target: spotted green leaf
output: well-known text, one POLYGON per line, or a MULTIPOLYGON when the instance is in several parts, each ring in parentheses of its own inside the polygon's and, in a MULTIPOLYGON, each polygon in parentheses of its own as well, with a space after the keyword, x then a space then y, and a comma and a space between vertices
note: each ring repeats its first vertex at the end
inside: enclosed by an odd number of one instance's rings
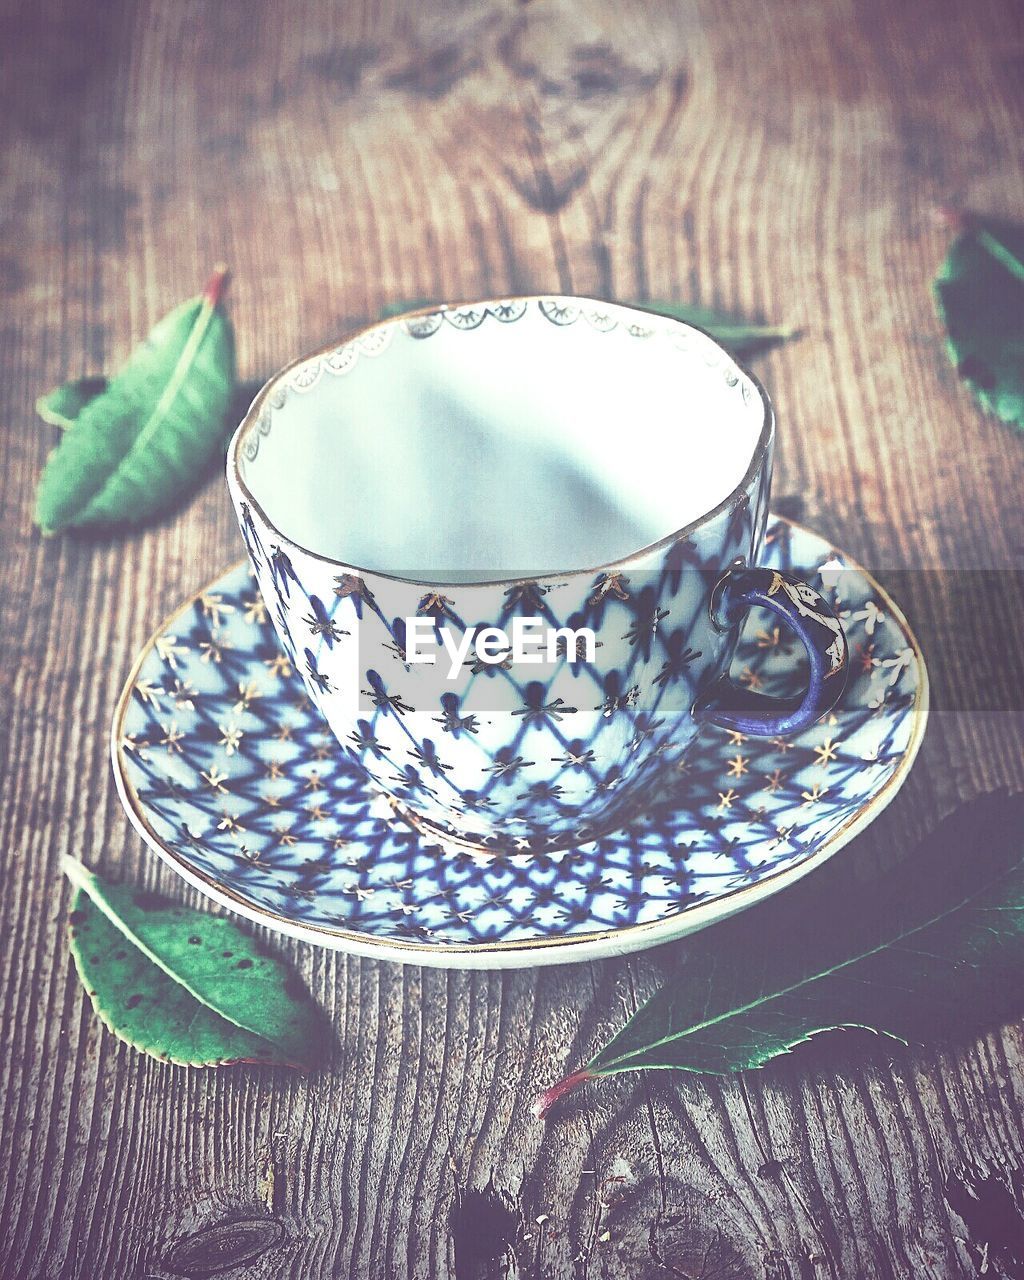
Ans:
POLYGON ((37 399, 36 412, 43 421, 64 430, 69 429, 87 405, 106 390, 108 382, 104 376, 89 376, 69 381, 37 399))
POLYGON ((79 975, 99 1016, 117 1036, 149 1055, 183 1065, 210 1066, 241 1062, 273 1063, 308 1070, 315 1064, 323 1048, 322 1020, 316 1007, 284 964, 264 951, 230 919, 190 909, 96 876, 78 862, 66 858, 63 869, 77 889, 70 919, 71 949, 79 975))
POLYGON ((589 1063, 538 1097, 534 1112, 542 1116, 558 1098, 585 1081, 621 1072, 655 1068, 722 1074, 761 1067, 821 1033, 842 1028, 865 1028, 895 1041, 921 1043, 997 1020, 1007 1012, 1024 970, 1024 797, 993 794, 959 808, 896 870, 829 896, 827 872, 821 872, 772 901, 703 932, 688 946, 676 977, 659 990, 589 1063))
POLYGON ((162 318, 103 390, 88 401, 78 400, 75 417, 67 411, 76 405, 73 394, 58 396, 56 408, 44 406, 56 416, 71 423, 45 465, 36 494, 36 520, 46 534, 70 527, 138 522, 168 506, 192 487, 226 435, 226 415, 234 385, 234 346, 231 326, 219 304, 227 270, 216 271, 203 295, 181 305, 162 318))
POLYGON ((958 372, 983 405, 1007 423, 1024 429, 1024 227, 1001 222, 961 218, 962 230, 953 243, 934 284, 939 312, 947 331, 947 349, 958 372))

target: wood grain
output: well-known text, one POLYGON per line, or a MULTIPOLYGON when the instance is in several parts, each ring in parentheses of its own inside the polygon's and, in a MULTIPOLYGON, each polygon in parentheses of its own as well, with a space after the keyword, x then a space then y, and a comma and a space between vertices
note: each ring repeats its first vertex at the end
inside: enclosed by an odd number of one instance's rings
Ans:
POLYGON ((195 289, 215 260, 229 260, 242 376, 258 377, 397 299, 560 289, 624 298, 682 298, 802 326, 804 336, 758 362, 783 424, 775 487, 811 524, 896 581, 942 691, 920 762, 899 801, 843 857, 845 874, 868 875, 963 798, 1024 782, 1020 645, 1024 441, 977 409, 946 361, 929 289, 947 238, 931 211, 950 201, 1010 217, 1022 211, 1021 10, 1008 1, 670 0, 466 0, 405 5, 388 0, 4 2, 0 10, 0 221, 3 591, 0 1005, 0 1274, 12 1277, 359 1277, 711 1280, 941 1280, 1022 1274, 1024 1036, 1020 1024, 923 1052, 892 1053, 866 1038, 832 1037, 761 1073, 723 1081, 641 1075, 592 1087, 539 1126, 527 1114, 532 1091, 593 1052, 666 974, 685 981, 685 951, 675 946, 628 961, 504 975, 429 972, 339 956, 280 941, 334 1021, 340 1046, 329 1069, 305 1082, 268 1069, 204 1073, 172 1069, 129 1052, 99 1028, 68 967, 62 852, 199 905, 131 834, 114 798, 104 745, 108 715, 135 651, 162 615, 240 549, 221 480, 158 526, 132 535, 42 540, 30 526, 33 486, 53 436, 30 412, 37 393, 66 377, 110 368, 161 313, 195 289))

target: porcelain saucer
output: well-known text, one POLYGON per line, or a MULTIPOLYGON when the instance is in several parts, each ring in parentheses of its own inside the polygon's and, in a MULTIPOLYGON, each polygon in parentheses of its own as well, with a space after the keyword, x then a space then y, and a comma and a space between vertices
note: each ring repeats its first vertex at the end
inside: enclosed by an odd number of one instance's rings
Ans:
MULTIPOLYGON (((188 881, 218 902, 259 923, 309 942, 394 961, 464 968, 520 967, 597 959, 653 946, 711 924, 777 892, 832 856, 880 814, 905 780, 921 742, 927 717, 928 685, 922 653, 902 613, 870 575, 813 532, 770 516, 763 563, 802 574, 839 609, 851 646, 854 668, 841 703, 809 731, 788 739, 761 740, 708 727, 675 768, 672 788, 628 828, 578 847, 547 854, 486 853, 441 846, 408 825, 363 778, 329 731, 282 652, 246 562, 228 569, 180 607, 145 645, 129 677, 112 721, 112 756, 119 793, 131 820, 146 842, 188 881)), ((802 645, 756 612, 748 620, 732 667, 742 681, 773 695, 802 688, 802 645)))

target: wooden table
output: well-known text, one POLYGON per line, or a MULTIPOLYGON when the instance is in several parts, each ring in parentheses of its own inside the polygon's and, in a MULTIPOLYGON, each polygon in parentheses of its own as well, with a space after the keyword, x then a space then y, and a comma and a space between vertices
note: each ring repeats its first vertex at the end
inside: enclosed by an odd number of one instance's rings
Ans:
MULTIPOLYGON (((107 719, 134 653, 164 613, 241 550, 219 475, 182 511, 139 534, 44 539, 31 527, 32 490, 54 435, 32 416, 36 394, 69 376, 111 368, 165 309, 196 290, 213 262, 229 260, 242 375, 255 378, 398 300, 551 291, 698 301, 803 327, 803 336, 757 363, 782 417, 775 494, 811 524, 878 571, 1020 566, 1024 439, 978 410, 946 359, 929 289, 949 237, 932 212, 949 201, 1008 216, 1022 214, 1021 10, 1014 3, 868 0, 504 0, 421 3, 239 0, 21 4, 4 2, 0 276, 3 292, 3 810, 0 1273, 5 1277, 490 1277, 813 1280, 1021 1275, 1024 1228, 1024 1035, 1017 1024, 912 1053, 837 1034, 762 1072, 725 1080, 639 1075, 587 1088, 540 1125, 528 1115, 533 1091, 596 1050, 685 954, 674 946, 632 960, 509 974, 441 972, 354 959, 279 940, 335 1023, 340 1046, 330 1068, 306 1080, 270 1070, 191 1071, 158 1064, 124 1048, 94 1018, 68 960, 63 852, 196 905, 202 902, 132 834, 113 793, 106 746, 107 719)), ((1023 782, 1019 588, 995 623, 970 596, 981 576, 906 572, 898 582, 933 669, 938 701, 921 758, 902 796, 844 857, 852 867, 904 850, 962 798, 1023 782)))

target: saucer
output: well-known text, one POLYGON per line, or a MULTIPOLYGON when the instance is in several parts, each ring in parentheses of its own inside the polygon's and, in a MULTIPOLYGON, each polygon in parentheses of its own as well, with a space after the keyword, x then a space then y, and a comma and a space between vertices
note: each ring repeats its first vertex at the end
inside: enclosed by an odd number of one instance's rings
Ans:
MULTIPOLYGON (((840 612, 851 646, 851 676, 840 704, 810 730, 788 739, 763 740, 707 726, 674 770, 672 787, 628 827, 585 844, 551 853, 488 852, 443 846, 408 824, 358 771, 314 709, 278 640, 247 563, 229 568, 179 608, 147 643, 132 670, 113 717, 112 752, 117 789, 131 820, 146 842, 187 880, 217 902, 265 926, 309 942, 382 959, 459 968, 503 968, 599 959, 653 946, 709 925, 776 892, 827 860, 879 815, 905 780, 921 742, 927 717, 928 687, 923 655, 902 613, 871 576, 816 534, 781 518, 769 517, 763 564, 799 574, 818 588, 840 612)), ((731 668, 743 683, 776 696, 803 688, 802 644, 764 612, 749 616, 731 668)))

